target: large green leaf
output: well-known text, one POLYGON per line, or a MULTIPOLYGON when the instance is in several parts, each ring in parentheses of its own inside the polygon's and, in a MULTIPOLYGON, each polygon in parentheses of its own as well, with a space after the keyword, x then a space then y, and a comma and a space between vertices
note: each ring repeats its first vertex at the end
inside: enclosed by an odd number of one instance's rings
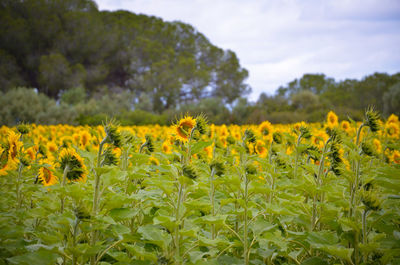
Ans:
POLYGON ((212 143, 212 141, 206 141, 208 142, 200 141, 198 142, 197 142, 193 144, 192 143, 191 149, 191 153, 192 155, 197 153, 204 149, 205 148, 211 145, 212 143))
POLYGON ((328 265, 328 262, 325 260, 319 257, 313 257, 309 258, 302 262, 301 265, 328 265))
POLYGON ((166 249, 168 245, 172 240, 171 235, 169 234, 165 231, 160 228, 160 226, 152 225, 147 225, 139 227, 138 231, 142 236, 143 239, 148 242, 155 244, 159 246, 163 249, 166 249))
POLYGON ((55 253, 51 251, 45 249, 41 249, 34 252, 32 252, 6 259, 12 264, 26 265, 30 265, 35 264, 48 265, 55 264, 57 259, 59 256, 55 253))
POLYGON ((115 208, 111 210, 109 214, 115 221, 119 221, 133 218, 137 213, 138 210, 137 209, 123 208, 115 208))
POLYGON ((250 228, 253 232, 255 235, 259 235, 266 231, 269 231, 276 227, 278 225, 273 225, 269 222, 267 220, 263 219, 259 218, 261 219, 258 219, 254 222, 250 224, 250 228))

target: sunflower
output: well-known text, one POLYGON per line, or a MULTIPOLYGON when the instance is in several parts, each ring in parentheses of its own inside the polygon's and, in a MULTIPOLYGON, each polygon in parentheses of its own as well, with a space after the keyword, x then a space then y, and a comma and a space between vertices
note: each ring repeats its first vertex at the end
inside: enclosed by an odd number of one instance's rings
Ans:
POLYGON ((331 128, 337 127, 339 123, 338 122, 338 116, 332 111, 330 111, 327 116, 327 125, 330 129, 331 128))
POLYGON ((392 158, 393 162, 397 164, 400 164, 400 152, 396 150, 393 152, 392 158))
POLYGON ((397 117, 395 114, 391 114, 387 120, 387 123, 398 123, 399 121, 398 115, 397 117))
POLYGON ((53 152, 52 153, 57 151, 58 149, 57 145, 52 141, 48 141, 50 142, 47 142, 46 146, 49 152, 53 152))
POLYGON ((33 160, 34 160, 36 156, 36 152, 38 151, 35 150, 35 146, 31 146, 33 147, 30 147, 26 149, 26 153, 32 161, 33 160))
POLYGON ((343 131, 348 132, 350 128, 350 123, 347 121, 342 121, 340 125, 342 130, 345 130, 343 131))
POLYGON ((382 150, 381 143, 378 139, 374 139, 373 141, 373 145, 375 149, 375 150, 378 154, 381 153, 382 150))
POLYGON ((50 186, 56 184, 58 181, 58 179, 56 175, 54 175, 51 169, 53 168, 51 167, 42 167, 39 169, 39 173, 38 178, 41 183, 45 186, 50 186))
POLYGON ((10 131, 8 135, 8 159, 9 161, 13 161, 16 163, 20 162, 19 161, 17 157, 18 155, 18 153, 22 145, 23 144, 19 141, 20 135, 15 133, 12 131, 10 131))
POLYGON ((229 134, 228 130, 225 124, 223 124, 220 128, 219 136, 222 138, 226 138, 229 134))
POLYGON ((385 130, 388 136, 392 138, 397 138, 399 137, 399 133, 400 131, 399 127, 396 123, 392 122, 391 123, 387 123, 386 126, 385 130))
POLYGON ((263 141, 259 140, 256 141, 255 149, 258 155, 259 153, 260 157, 265 157, 267 153, 267 148, 266 150, 265 145, 263 141))
POLYGON ((148 159, 150 160, 148 161, 150 165, 156 165, 156 166, 160 164, 159 160, 156 158, 152 156, 148 159))
POLYGON ((162 151, 167 154, 169 154, 173 151, 171 151, 171 147, 168 143, 167 141, 164 141, 162 145, 162 151))
POLYGON ((197 121, 190 116, 185 116, 184 118, 180 119, 178 123, 174 126, 177 134, 178 139, 184 142, 188 141, 191 131, 195 126, 197 121))
POLYGON ((0 146, 0 176, 7 175, 7 171, 15 170, 17 165, 16 163, 12 161, 8 161, 8 152, 7 148, 4 148, 0 146))
POLYGON ((91 139, 91 135, 85 130, 84 130, 79 133, 80 137, 80 144, 84 149, 88 143, 89 143, 91 139))
POLYGON ((62 169, 64 171, 68 164, 69 168, 69 171, 67 172, 67 176, 66 176, 69 181, 80 181, 85 182, 86 180, 86 166, 85 166, 82 158, 76 153, 75 149, 69 148, 64 148, 61 152, 59 157, 61 170, 62 169))
POLYGON ((270 135, 273 131, 273 129, 272 125, 269 121, 265 121, 261 123, 258 128, 261 135, 266 136, 270 135))

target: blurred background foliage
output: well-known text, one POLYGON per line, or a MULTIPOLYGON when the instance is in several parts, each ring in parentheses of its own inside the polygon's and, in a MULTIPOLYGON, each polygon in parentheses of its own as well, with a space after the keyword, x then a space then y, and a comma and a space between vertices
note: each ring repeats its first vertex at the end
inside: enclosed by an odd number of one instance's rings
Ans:
POLYGON ((122 11, 99 11, 94 0, 0 0, 0 124, 13 125, 23 121, 47 124, 61 123, 78 124, 99 124, 108 116, 116 117, 125 125, 136 124, 140 125, 156 123, 167 125, 176 120, 183 113, 205 113, 211 122, 218 124, 226 123, 249 124, 269 120, 274 123, 289 123, 303 120, 310 122, 323 120, 328 110, 333 110, 342 118, 360 119, 367 106, 374 105, 385 117, 391 113, 400 114, 400 74, 374 73, 359 80, 349 79, 337 81, 322 74, 306 74, 279 88, 274 95, 260 94, 258 100, 251 102, 246 99, 252 89, 245 83, 249 73, 240 65, 239 60, 233 51, 221 49, 211 44, 207 38, 190 25, 180 22, 165 22, 159 18, 122 11))

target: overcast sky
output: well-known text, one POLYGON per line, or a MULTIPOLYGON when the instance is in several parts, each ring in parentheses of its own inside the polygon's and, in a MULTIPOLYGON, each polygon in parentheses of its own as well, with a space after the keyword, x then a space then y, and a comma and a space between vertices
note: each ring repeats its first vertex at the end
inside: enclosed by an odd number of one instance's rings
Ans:
POLYGON ((221 48, 233 50, 237 55, 242 66, 249 71, 248 83, 252 88, 251 99, 255 100, 262 91, 272 95, 278 87, 300 77, 305 73, 323 73, 338 80, 349 78, 359 79, 375 72, 386 72, 390 74, 400 72, 400 0, 95 0, 100 10, 128 10, 132 12, 161 17, 164 21, 181 21, 190 24, 203 34, 215 45, 221 48))

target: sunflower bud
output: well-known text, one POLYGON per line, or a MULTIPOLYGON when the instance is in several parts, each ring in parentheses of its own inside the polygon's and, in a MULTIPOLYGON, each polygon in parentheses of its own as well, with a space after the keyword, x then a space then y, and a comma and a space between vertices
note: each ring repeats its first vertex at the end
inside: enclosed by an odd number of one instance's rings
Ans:
POLYGON ((247 164, 245 168, 247 174, 252 175, 256 174, 257 172, 257 168, 252 164, 247 164))
POLYGON ((311 145, 312 146, 308 146, 306 150, 305 151, 305 152, 308 156, 314 160, 318 160, 320 156, 320 152, 318 148, 318 147, 311 145))
POLYGON ((20 158, 20 161, 22 165, 26 167, 30 165, 28 164, 30 164, 28 159, 24 157, 20 158))
POLYGON ((146 143, 145 143, 149 152, 154 152, 154 145, 153 140, 151 136, 152 135, 146 135, 145 138, 146 139, 146 143))
POLYGON ((88 210, 81 206, 77 206, 79 207, 74 208, 74 213, 77 219, 82 220, 89 220, 91 217, 88 210))
POLYGON ((311 138, 311 134, 308 127, 302 126, 300 128, 301 137, 307 139, 311 138))
POLYGON ((200 114, 195 118, 196 122, 196 128, 202 136, 203 135, 207 133, 207 119, 204 114, 200 114))
POLYGON ((372 132, 376 132, 380 129, 379 122, 379 114, 371 107, 369 108, 368 108, 365 114, 365 122, 363 123, 369 127, 372 132))
POLYGON ((362 152, 368 156, 373 156, 375 154, 374 149, 370 142, 364 141, 361 144, 362 152))
POLYGON ((47 152, 47 150, 45 146, 41 144, 40 146, 39 144, 38 153, 44 156, 46 156, 47 152))
POLYGON ((365 205, 368 210, 377 211, 381 208, 381 204, 382 202, 381 200, 373 190, 369 190, 367 191, 363 190, 365 191, 362 191, 361 198, 362 203, 365 205))
POLYGON ((229 135, 226 140, 227 140, 228 144, 232 145, 235 144, 236 141, 235 138, 230 135, 229 135))
POLYGON ((220 176, 224 173, 225 169, 225 167, 222 161, 218 160, 213 160, 210 165, 210 168, 214 170, 215 170, 215 174, 218 176, 220 176))
POLYGON ((117 126, 113 121, 109 121, 104 127, 105 133, 106 131, 106 137, 108 138, 108 142, 112 144, 116 147, 121 147, 122 145, 122 139, 121 135, 118 131, 117 126))
POLYGON ((340 168, 341 164, 343 161, 340 155, 339 151, 340 147, 338 138, 335 138, 332 143, 330 149, 330 153, 328 156, 331 163, 331 169, 334 173, 337 176, 341 175, 341 171, 340 168))
POLYGON ((189 178, 194 180, 195 179, 197 178, 197 174, 196 171, 193 166, 189 165, 183 165, 182 171, 183 169, 183 175, 189 178))
POLYGON ((279 132, 274 132, 273 135, 273 141, 278 144, 281 144, 282 142, 282 134, 279 132))
POLYGON ((77 154, 75 150, 71 148, 66 148, 61 151, 59 159, 60 159, 60 165, 62 170, 64 170, 68 166, 69 169, 67 173, 66 178, 70 181, 85 181, 86 179, 86 167, 82 158, 77 154))
POLYGON ((276 165, 280 168, 285 168, 287 167, 286 163, 282 158, 278 157, 275 159, 276 165))
POLYGON ((28 125, 21 123, 23 124, 19 124, 17 127, 18 132, 23 135, 29 133, 30 129, 28 125))
POLYGON ((244 134, 245 138, 245 141, 247 141, 251 143, 255 143, 256 139, 254 132, 250 129, 246 129, 244 134))
POLYGON ((118 163, 118 159, 114 153, 111 147, 107 147, 104 152, 103 154, 104 156, 102 165, 117 165, 118 163))

